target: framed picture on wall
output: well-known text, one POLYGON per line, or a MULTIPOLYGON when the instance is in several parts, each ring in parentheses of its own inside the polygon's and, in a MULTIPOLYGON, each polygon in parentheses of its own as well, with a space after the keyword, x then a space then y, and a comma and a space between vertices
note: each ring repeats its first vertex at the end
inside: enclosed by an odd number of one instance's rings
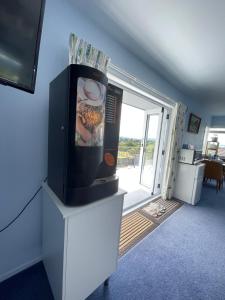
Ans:
POLYGON ((201 122, 201 118, 191 113, 189 119, 188 128, 188 132, 198 134, 201 122))

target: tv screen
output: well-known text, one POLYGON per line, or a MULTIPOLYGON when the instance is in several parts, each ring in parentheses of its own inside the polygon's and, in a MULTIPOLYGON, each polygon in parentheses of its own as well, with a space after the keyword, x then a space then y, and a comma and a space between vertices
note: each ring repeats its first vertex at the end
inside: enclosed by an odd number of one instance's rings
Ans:
POLYGON ((201 118, 191 113, 189 118, 188 131, 189 132, 193 133, 198 134, 201 122, 201 118))
POLYGON ((39 47, 42 25, 44 6, 44 0, 1 0, 0 3, 0 83, 7 85, 13 86, 31 93, 34 93, 37 68, 39 47))

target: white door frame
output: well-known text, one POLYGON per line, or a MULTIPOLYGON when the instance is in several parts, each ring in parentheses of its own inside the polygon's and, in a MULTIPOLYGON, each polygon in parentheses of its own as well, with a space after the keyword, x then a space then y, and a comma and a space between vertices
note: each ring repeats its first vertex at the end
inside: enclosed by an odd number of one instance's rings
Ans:
POLYGON ((164 109, 162 117, 162 123, 160 135, 160 142, 158 152, 157 162, 154 185, 153 194, 160 194, 161 190, 162 180, 164 172, 165 163, 165 159, 166 155, 168 142, 170 129, 171 111, 164 107, 164 109))
POLYGON ((150 102, 160 106, 164 107, 163 124, 161 130, 161 136, 165 137, 163 142, 160 142, 159 147, 157 163, 158 165, 156 172, 154 187, 153 194, 157 193, 160 194, 161 187, 158 187, 159 178, 162 178, 164 173, 164 166, 165 158, 167 151, 168 145, 167 141, 169 137, 170 128, 172 123, 170 122, 171 118, 169 118, 169 122, 165 122, 165 118, 172 115, 176 102, 172 99, 155 90, 148 85, 144 82, 139 80, 135 77, 112 64, 109 65, 109 66, 107 75, 110 83, 122 88, 122 89, 135 94, 140 97, 141 97, 150 102), (164 155, 161 153, 164 152, 164 155))
POLYGON ((140 177, 140 184, 141 184, 146 187, 151 189, 151 192, 153 195, 154 191, 155 177, 153 183, 152 181, 152 186, 144 185, 146 184, 142 183, 142 178, 144 166, 144 156, 146 152, 146 146, 147 138, 149 127, 149 123, 151 116, 157 115, 159 116, 157 132, 156 137, 156 141, 154 149, 153 158, 153 170, 154 174, 156 174, 157 160, 160 141, 160 135, 162 123, 162 116, 163 112, 162 111, 162 107, 158 107, 158 108, 146 110, 145 113, 145 119, 144 123, 145 125, 143 137, 142 147, 140 163, 140 170, 141 168, 140 177))
POLYGON ((140 96, 145 99, 161 106, 166 107, 171 110, 175 107, 176 101, 152 88, 146 83, 142 81, 141 81, 132 75, 112 64, 110 64, 108 68, 108 71, 107 76, 109 80, 109 82, 118 86, 125 90, 130 91, 131 91, 137 95, 140 96))

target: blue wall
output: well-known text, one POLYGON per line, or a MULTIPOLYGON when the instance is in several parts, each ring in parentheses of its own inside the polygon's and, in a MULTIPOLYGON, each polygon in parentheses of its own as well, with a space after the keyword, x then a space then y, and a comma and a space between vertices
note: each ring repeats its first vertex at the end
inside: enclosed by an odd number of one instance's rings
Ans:
POLYGON ((216 128, 225 128, 225 115, 223 116, 212 116, 211 125, 211 127, 216 128))
POLYGON ((183 141, 184 144, 192 144, 198 150, 202 150, 203 140, 204 140, 205 130, 206 126, 209 126, 211 121, 211 118, 206 109, 205 112, 201 107, 197 106, 191 105, 187 103, 188 107, 187 115, 186 118, 185 131, 183 141), (188 125, 190 113, 194 113, 195 114, 201 118, 201 123, 199 131, 199 133, 197 134, 187 132, 188 125))
MULTIPOLYGON (((34 193, 47 174, 47 146, 48 98, 48 83, 68 64, 68 38, 71 31, 86 39, 110 55, 114 64, 148 83, 154 88, 176 100, 184 102, 190 106, 190 110, 197 113, 201 110, 198 104, 185 97, 142 63, 120 45, 107 36, 102 29, 97 27, 86 19, 65 0, 46 0, 46 6, 37 77, 36 90, 34 96, 9 87, 0 86, 0 132, 1 136, 0 155, 0 228, 9 222, 20 210, 34 193)), ((4 232, 0 234, 0 279, 38 259, 41 254, 41 194, 39 194, 22 216, 9 228, 4 232)), ((193 137, 186 133, 185 140, 192 140, 197 144, 201 144, 202 134, 193 137)))

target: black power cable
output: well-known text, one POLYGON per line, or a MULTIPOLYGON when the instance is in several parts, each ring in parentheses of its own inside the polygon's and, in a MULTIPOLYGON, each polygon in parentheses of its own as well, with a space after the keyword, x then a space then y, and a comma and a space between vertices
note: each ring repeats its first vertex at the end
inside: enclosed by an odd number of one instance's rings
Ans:
MULTIPOLYGON (((35 198, 40 191, 41 191, 42 187, 43 186, 40 186, 32 197, 26 204, 15 218, 12 220, 4 227, 0 230, 0 233, 4 231, 12 225, 20 216, 25 210, 29 205, 35 198)), ((44 180, 45 183, 47 179, 47 176, 44 180)))

